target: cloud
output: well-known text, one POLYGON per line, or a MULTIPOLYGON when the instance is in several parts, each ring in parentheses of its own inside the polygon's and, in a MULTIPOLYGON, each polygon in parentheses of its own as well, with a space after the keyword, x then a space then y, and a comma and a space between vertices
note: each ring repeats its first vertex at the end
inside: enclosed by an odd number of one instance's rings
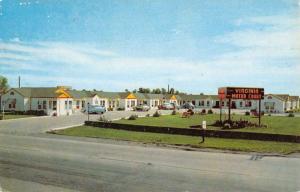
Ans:
POLYGON ((94 88, 106 90, 119 91, 126 88, 133 89, 139 87, 161 87, 169 82, 181 91, 197 93, 207 91, 214 93, 218 86, 258 86, 267 87, 272 91, 280 90, 300 94, 299 90, 291 90, 299 85, 300 67, 299 59, 300 55, 300 38, 299 19, 285 16, 267 16, 265 17, 255 17, 239 19, 235 30, 217 37, 215 43, 230 47, 230 51, 212 57, 208 60, 199 59, 194 61, 185 58, 147 57, 131 57, 127 55, 118 54, 110 50, 101 49, 96 46, 82 43, 38 41, 34 42, 12 41, 0 41, 0 71, 6 71, 6 75, 11 79, 15 78, 16 74, 21 73, 26 85, 45 86, 62 84, 71 85, 76 88, 83 88, 90 89, 94 88), (258 28, 251 25, 263 25, 263 29, 258 28))

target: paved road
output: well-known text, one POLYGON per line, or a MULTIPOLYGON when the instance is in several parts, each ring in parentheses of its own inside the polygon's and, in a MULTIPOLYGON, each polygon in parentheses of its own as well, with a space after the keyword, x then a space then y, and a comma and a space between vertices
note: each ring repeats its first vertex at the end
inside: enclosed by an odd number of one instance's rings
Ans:
POLYGON ((130 192, 151 191, 180 191, 184 192, 201 191, 287 191, 295 192, 300 190, 300 158, 274 157, 265 157, 237 154, 186 151, 148 146, 139 144, 101 139, 82 138, 43 134, 47 128, 54 128, 58 126, 68 126, 74 123, 81 123, 85 116, 72 116, 63 118, 42 118, 32 119, 31 123, 26 119, 7 122, 0 122, 0 189, 7 191, 20 191, 24 192, 41 191, 86 191, 90 192, 99 191, 126 191, 130 192), (13 130, 9 132, 8 125, 13 130))

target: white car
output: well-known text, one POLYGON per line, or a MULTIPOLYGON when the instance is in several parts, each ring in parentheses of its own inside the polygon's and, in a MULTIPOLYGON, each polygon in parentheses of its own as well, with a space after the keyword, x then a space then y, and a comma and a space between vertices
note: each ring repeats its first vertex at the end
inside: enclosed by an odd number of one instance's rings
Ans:
POLYGON ((150 109, 151 108, 147 105, 138 105, 140 106, 136 106, 135 109, 137 111, 149 111, 150 109))

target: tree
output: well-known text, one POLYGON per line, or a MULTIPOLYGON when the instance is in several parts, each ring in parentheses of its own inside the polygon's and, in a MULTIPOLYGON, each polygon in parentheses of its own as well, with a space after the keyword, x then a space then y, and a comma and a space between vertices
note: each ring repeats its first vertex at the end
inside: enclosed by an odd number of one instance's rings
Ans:
POLYGON ((161 92, 162 94, 166 94, 167 92, 165 88, 161 88, 161 92))
POLYGON ((174 88, 171 88, 169 92, 169 94, 174 94, 175 92, 174 88))
POLYGON ((127 89, 125 89, 125 92, 131 92, 127 89))
POLYGON ((176 95, 180 94, 180 93, 177 89, 175 92, 176 95))
POLYGON ((154 89, 153 89, 151 93, 156 94, 161 94, 161 90, 158 88, 154 89))
POLYGON ((1 99, 3 94, 7 91, 9 87, 7 78, 2 76, 0 76, 0 109, 2 109, 2 101, 1 99))
POLYGON ((131 92, 136 93, 138 91, 135 89, 131 92))

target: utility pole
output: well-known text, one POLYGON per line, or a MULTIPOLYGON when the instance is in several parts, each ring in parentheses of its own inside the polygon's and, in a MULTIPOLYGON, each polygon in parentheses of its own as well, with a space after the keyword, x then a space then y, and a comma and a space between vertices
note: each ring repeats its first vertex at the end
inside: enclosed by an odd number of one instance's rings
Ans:
POLYGON ((18 80, 18 87, 21 88, 21 77, 19 75, 18 80))

